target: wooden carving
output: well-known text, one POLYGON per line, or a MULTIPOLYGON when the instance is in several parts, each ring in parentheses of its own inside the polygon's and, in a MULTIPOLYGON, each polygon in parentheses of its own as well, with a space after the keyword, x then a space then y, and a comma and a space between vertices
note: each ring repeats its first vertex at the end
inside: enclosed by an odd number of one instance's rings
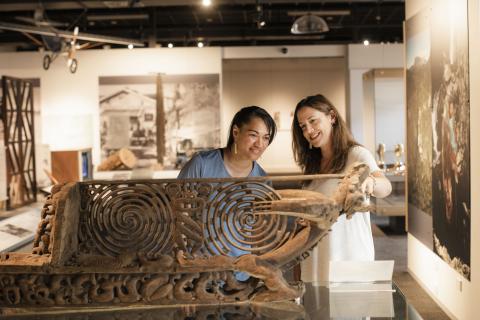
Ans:
POLYGON ((283 278, 283 272, 308 256, 310 251, 328 231, 340 214, 350 215, 357 211, 367 211, 359 186, 368 174, 368 167, 360 164, 355 166, 341 181, 332 199, 316 192, 301 190, 287 190, 275 191, 270 185, 271 180, 326 178, 323 176, 283 177, 269 177, 242 179, 155 180, 133 181, 93 181, 56 185, 45 204, 35 240, 32 254, 6 253, 0 256, 0 306, 87 306, 147 304, 171 305, 186 304, 229 304, 248 301, 255 302, 287 300, 300 297, 304 291, 302 283, 290 284, 283 278))
POLYGON ((6 149, 7 181, 0 182, 7 184, 9 199, 7 203, 7 208, 11 209, 25 205, 36 201, 36 195, 37 189, 35 171, 35 147, 33 95, 33 85, 31 81, 5 76, 1 78, 3 95, 1 99, 0 110, 0 119, 3 123, 4 137, 4 144, 6 149))

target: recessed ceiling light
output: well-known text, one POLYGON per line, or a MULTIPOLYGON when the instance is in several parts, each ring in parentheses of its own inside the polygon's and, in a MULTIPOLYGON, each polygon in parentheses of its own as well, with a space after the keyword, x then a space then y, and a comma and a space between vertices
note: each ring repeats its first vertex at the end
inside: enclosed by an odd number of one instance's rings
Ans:
POLYGON ((206 6, 210 6, 212 3, 212 1, 210 0, 202 0, 202 5, 208 7, 206 6))

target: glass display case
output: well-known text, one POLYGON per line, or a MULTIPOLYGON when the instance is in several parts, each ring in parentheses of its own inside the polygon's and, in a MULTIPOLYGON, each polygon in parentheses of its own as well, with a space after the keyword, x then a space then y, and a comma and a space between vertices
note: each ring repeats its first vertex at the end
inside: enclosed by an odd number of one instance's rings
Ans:
POLYGON ((16 308, 6 308, 0 309, 0 315, 7 319, 20 317, 24 319, 87 319, 91 320, 100 319, 221 319, 359 319, 398 319, 421 320, 421 317, 394 283, 389 282, 380 284, 376 287, 362 285, 354 289, 348 284, 328 287, 306 284, 304 297, 298 302, 291 301, 250 304, 246 303, 205 306, 148 306, 100 308, 91 309, 85 308, 48 308, 32 310, 16 308))

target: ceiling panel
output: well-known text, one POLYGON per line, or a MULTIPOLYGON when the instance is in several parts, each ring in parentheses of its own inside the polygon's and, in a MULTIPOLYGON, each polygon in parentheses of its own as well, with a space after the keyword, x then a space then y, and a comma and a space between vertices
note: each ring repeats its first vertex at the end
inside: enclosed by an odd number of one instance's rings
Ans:
MULTIPOLYGON (((213 4, 209 7, 203 7, 200 0, 131 0, 109 1, 66 1, 52 0, 48 1, 4 0, 0 3, 0 22, 34 25, 27 22, 48 24, 50 22, 65 26, 56 28, 73 32, 74 27, 78 27, 80 32, 133 39, 142 42, 147 46, 166 46, 170 41, 176 46, 195 46, 200 38, 209 46, 265 45, 320 44, 337 44, 358 43, 367 38, 372 42, 403 42, 404 1, 383 0, 379 1, 335 1, 285 1, 281 0, 261 1, 234 0, 228 1, 212 0, 213 4), (290 33, 290 28, 297 17, 308 12, 319 14, 327 23, 331 31, 322 34, 294 35, 290 33), (266 22, 262 28, 260 21, 266 22)), ((17 50, 38 50, 38 44, 20 32, 0 30, 0 46, 13 46, 17 50)))

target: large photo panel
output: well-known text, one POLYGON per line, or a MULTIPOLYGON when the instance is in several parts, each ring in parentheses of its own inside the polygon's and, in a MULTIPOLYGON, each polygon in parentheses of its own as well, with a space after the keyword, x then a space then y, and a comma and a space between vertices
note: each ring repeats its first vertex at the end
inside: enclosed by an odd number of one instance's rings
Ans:
POLYGON ((468 19, 467 0, 440 0, 432 3, 432 42, 431 60, 432 68, 432 118, 433 140, 432 201, 434 248, 435 252, 452 267, 466 278, 470 279, 471 204, 470 171, 470 115, 469 94, 468 19))
POLYGON ((129 76, 108 76, 99 78, 99 98, 101 151, 102 160, 122 148, 127 148, 134 153, 138 160, 137 167, 152 167, 160 163, 163 169, 179 169, 191 156, 196 151, 220 147, 220 107, 219 78, 218 74, 194 75, 161 75, 129 76))
POLYGON ((408 218, 409 232, 433 251, 460 274, 469 280, 471 276, 470 264, 471 236, 470 135, 468 30, 467 0, 433 0, 430 7, 426 7, 406 22, 406 61, 407 120, 408 218))
POLYGON ((431 52, 430 43, 430 8, 426 8, 406 21, 406 60, 407 122, 407 141, 408 207, 408 220, 409 232, 433 251, 432 216, 432 136, 432 98, 430 52, 431 52))

